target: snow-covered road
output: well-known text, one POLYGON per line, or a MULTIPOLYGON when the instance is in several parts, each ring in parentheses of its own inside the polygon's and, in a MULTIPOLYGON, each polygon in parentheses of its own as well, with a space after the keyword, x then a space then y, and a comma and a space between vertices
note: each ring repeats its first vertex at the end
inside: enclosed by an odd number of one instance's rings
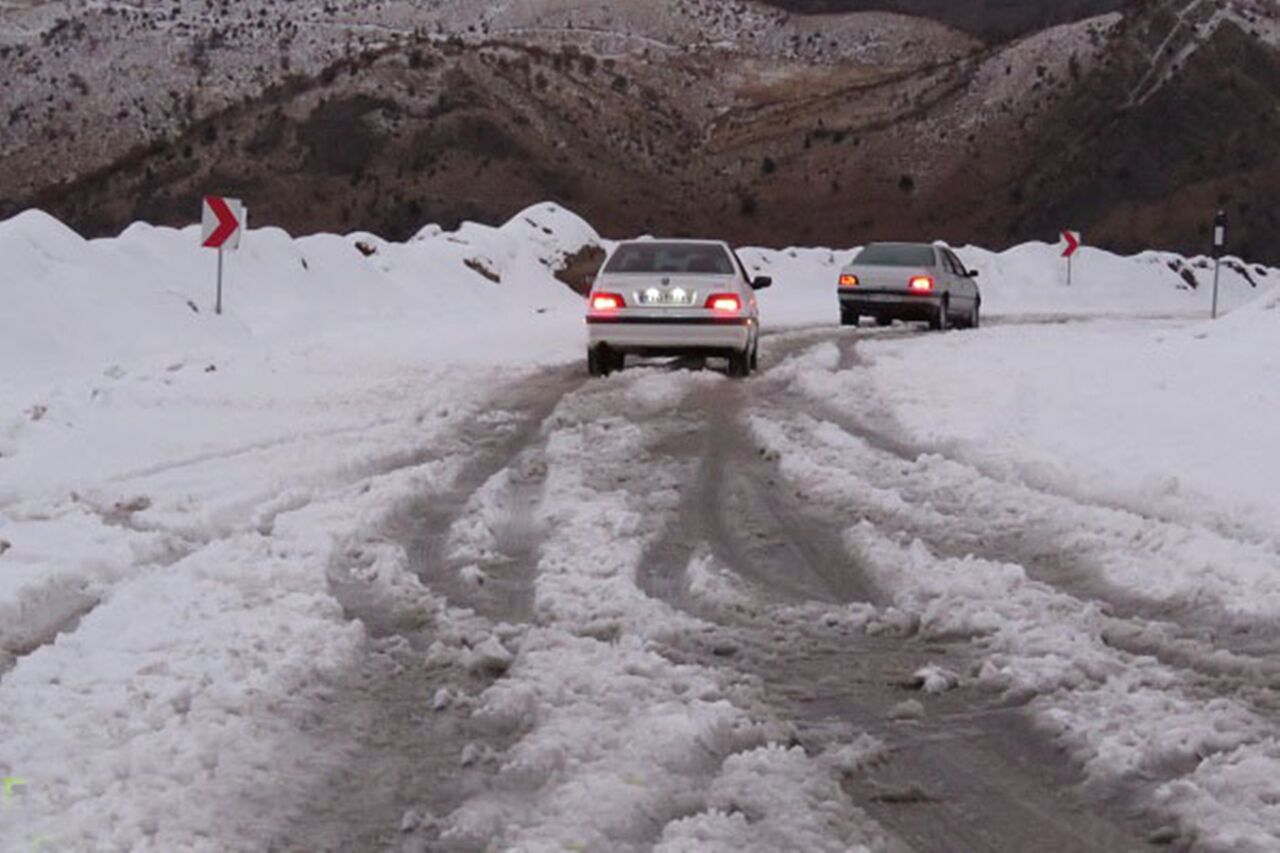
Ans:
POLYGON ((744 250, 744 262, 780 283, 761 297, 768 328, 762 374, 742 383, 689 365, 651 364, 589 382, 582 365, 582 301, 552 276, 569 257, 602 241, 588 225, 555 205, 537 205, 501 227, 428 228, 404 245, 361 234, 294 239, 270 229, 250 234, 233 267, 232 314, 212 318, 195 234, 136 226, 117 239, 88 242, 37 212, 0 224, 0 244, 15 272, 1 279, 0 357, 20 369, 0 373, 0 849, 116 851, 343 850, 693 851, 874 850, 1277 850, 1280 833, 1280 530, 1274 424, 1279 415, 1276 271, 1236 264, 1226 271, 1228 318, 1206 323, 1208 262, 1148 252, 1130 259, 1085 249, 1068 290, 1053 246, 961 251, 981 273, 992 320, 979 332, 838 329, 831 285, 846 252, 744 250))
POLYGON ((1241 802, 1242 774, 1272 773, 1280 725, 1280 638, 1273 620, 1234 612, 1210 585, 1171 601, 1167 585, 1150 588, 1151 573, 1189 570, 1168 562, 1191 543, 1208 541, 1247 562, 1277 564, 1276 544, 1132 512, 1007 479, 883 429, 892 412, 863 388, 852 405, 841 397, 865 344, 912 343, 915 333, 803 331, 771 337, 765 373, 748 384, 681 368, 639 369, 607 382, 584 384, 576 371, 554 368, 499 389, 446 443, 458 454, 450 483, 404 504, 329 580, 347 615, 368 626, 373 640, 335 679, 336 693, 304 709, 326 776, 282 778, 272 801, 297 803, 294 817, 253 840, 289 849, 750 850, 1128 850, 1151 845, 1263 850, 1278 828, 1264 798, 1241 802), (389 589, 420 587, 416 599, 388 592, 386 572, 369 572, 389 548, 403 577, 389 589))

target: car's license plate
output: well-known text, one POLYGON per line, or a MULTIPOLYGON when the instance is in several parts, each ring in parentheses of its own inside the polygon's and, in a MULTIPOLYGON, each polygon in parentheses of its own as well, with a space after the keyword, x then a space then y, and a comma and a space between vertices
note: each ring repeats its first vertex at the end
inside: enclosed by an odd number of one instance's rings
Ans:
POLYGON ((653 289, 639 293, 639 303, 646 306, 657 307, 687 307, 694 304, 696 293, 679 288, 666 291, 653 289))

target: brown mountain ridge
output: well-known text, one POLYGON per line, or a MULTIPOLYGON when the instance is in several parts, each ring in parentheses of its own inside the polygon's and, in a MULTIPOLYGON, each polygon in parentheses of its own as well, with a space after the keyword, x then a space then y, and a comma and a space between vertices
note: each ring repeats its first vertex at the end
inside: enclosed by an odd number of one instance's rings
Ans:
POLYGON ((89 155, 74 175, 42 181, 36 168, 0 181, 0 216, 37 205, 89 234, 112 233, 135 219, 176 224, 192 221, 199 195, 212 191, 244 197, 257 224, 277 224, 295 232, 360 229, 404 239, 429 222, 498 221, 539 200, 552 199, 576 210, 610 234, 708 234, 759 245, 850 245, 882 238, 938 238, 997 247, 1030 239, 1054 239, 1059 228, 1080 227, 1092 242, 1121 250, 1162 247, 1194 253, 1206 250, 1208 222, 1219 205, 1231 212, 1233 249, 1259 261, 1280 262, 1276 233, 1280 187, 1280 135, 1276 135, 1280 65, 1266 8, 1240 3, 1235 17, 1217 22, 1197 2, 1143 3, 1117 15, 1076 22, 991 47, 923 21, 872 15, 762 18, 788 34, 777 49, 617 40, 616 34, 511 27, 460 35, 417 29, 352 49, 312 73, 284 73, 258 91, 192 117, 179 128, 97 162, 89 155), (822 42, 825 27, 842 27, 840 38, 822 42))

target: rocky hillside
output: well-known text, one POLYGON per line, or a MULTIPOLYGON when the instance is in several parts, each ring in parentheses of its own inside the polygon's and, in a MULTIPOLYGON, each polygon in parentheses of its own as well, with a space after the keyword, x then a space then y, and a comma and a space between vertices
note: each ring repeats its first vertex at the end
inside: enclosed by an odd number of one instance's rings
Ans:
POLYGON ((1125 5, 1125 0, 1003 0, 999 3, 988 0, 949 0, 943 3, 936 0, 765 0, 770 5, 802 14, 838 13, 861 11, 887 11, 935 19, 992 41, 1000 41, 1060 24, 1119 10, 1125 5))
POLYGON ((550 197, 580 211, 612 233, 717 234, 744 243, 845 245, 888 237, 934 237, 993 245, 1053 236, 1060 227, 1080 227, 1092 241, 1121 249, 1155 245, 1191 252, 1203 251, 1206 223, 1217 205, 1231 208, 1237 250, 1274 263, 1280 147, 1274 128, 1280 82, 1275 13, 1261 0, 1151 0, 1118 14, 1068 23, 996 46, 938 22, 883 13, 799 15, 756 3, 673 0, 586 3, 563 0, 497 4, 334 1, 321 5, 248 0, 218 11, 183 0, 161 10, 96 6, 69 17, 62 3, 0 13, 0 86, 7 115, 0 117, 0 215, 36 205, 91 233, 110 233, 133 219, 190 222, 202 192, 243 195, 257 221, 300 231, 366 229, 402 238, 429 221, 502 220, 530 203, 550 197))

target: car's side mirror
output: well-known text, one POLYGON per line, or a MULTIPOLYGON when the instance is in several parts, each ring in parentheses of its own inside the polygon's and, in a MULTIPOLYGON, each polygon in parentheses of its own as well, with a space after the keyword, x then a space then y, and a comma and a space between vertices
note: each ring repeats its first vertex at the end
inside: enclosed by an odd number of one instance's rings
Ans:
POLYGON ((752 289, 758 291, 770 288, 773 284, 773 278, 766 276, 761 276, 754 279, 751 283, 752 289))
POLYGON ((977 270, 971 270, 966 273, 966 277, 971 279, 975 279, 980 277, 980 272, 977 270))
POLYGON ((596 280, 596 276, 591 274, 583 275, 582 282, 583 292, 590 293, 594 288, 596 280))

